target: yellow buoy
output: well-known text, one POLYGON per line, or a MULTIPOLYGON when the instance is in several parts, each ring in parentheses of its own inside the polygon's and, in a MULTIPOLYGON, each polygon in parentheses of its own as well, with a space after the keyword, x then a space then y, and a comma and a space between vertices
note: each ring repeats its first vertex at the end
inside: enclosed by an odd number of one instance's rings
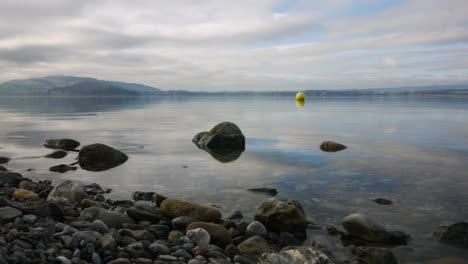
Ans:
POLYGON ((304 101, 305 99, 305 94, 302 92, 298 92, 296 95, 296 100, 300 101, 304 101))

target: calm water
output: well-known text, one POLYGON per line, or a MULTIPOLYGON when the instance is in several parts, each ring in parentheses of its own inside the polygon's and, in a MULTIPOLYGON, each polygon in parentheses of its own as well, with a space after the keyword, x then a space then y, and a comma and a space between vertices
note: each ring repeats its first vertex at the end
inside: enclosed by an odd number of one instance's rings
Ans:
POLYGON ((248 217, 252 217, 255 208, 266 196, 244 191, 248 188, 269 186, 279 189, 279 197, 296 198, 305 206, 308 217, 321 224, 332 223, 339 224, 341 219, 348 214, 356 212, 365 213, 395 229, 404 231, 412 236, 410 247, 396 248, 395 252, 402 263, 417 263, 446 256, 468 257, 467 251, 437 244, 430 236, 439 224, 467 220, 468 214, 468 98, 335 98, 309 99, 303 107, 296 106, 295 101, 288 98, 248 97, 222 97, 200 98, 187 97, 158 99, 114 98, 0 98, 0 155, 13 158, 8 167, 31 178, 72 179, 97 183, 113 189, 113 198, 128 198, 133 191, 155 191, 171 197, 220 206, 225 215, 239 208, 248 217), (129 161, 120 167, 99 173, 80 170, 59 174, 47 171, 50 166, 74 161, 76 152, 59 161, 41 158, 51 151, 41 146, 44 138, 73 138, 85 145, 99 142, 121 149, 130 156, 129 161), (193 145, 191 139, 197 132, 208 130, 221 121, 232 121, 239 125, 247 139, 246 151, 235 161, 223 164, 193 145), (333 140, 348 145, 349 149, 336 153, 323 153, 318 147, 324 140, 333 140), (389 198, 396 203, 391 206, 378 205, 370 200, 378 197, 389 198))

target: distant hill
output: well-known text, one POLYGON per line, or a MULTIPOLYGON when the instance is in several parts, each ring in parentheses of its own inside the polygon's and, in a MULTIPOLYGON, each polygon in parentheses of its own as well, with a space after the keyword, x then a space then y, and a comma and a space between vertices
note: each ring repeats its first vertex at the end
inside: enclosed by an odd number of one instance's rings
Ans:
MULTIPOLYGON (((93 78, 69 76, 51 76, 47 77, 8 81, 0 84, 0 96, 137 96, 141 95, 160 96, 269 96, 294 96, 296 92, 290 91, 226 91, 200 92, 177 90, 173 90, 163 91, 157 88, 147 86, 142 84, 100 80, 93 78)), ((445 95, 468 96, 468 84, 461 85, 447 85, 431 86, 409 87, 342 90, 307 90, 303 92, 308 96, 372 96, 413 95, 445 95)))
POLYGON ((0 96, 130 96, 146 94, 147 95, 154 95, 162 93, 161 89, 139 84, 100 80, 92 78, 69 76, 49 76, 47 77, 8 81, 0 84, 0 96))

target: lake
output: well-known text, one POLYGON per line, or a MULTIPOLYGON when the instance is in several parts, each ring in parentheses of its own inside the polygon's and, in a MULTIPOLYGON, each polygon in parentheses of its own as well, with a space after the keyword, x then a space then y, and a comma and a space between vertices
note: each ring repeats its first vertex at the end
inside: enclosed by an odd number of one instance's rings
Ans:
MULTIPOLYGON (((468 257, 468 251, 437 243, 431 236, 439 224, 458 222, 468 219, 468 98, 444 97, 379 97, 309 98, 302 107, 291 98, 259 96, 214 96, 210 97, 146 98, 0 98, 0 155, 13 158, 7 167, 32 179, 75 180, 100 183, 103 187, 113 189, 111 197, 128 199, 133 191, 154 191, 167 196, 221 207, 224 216, 238 209, 249 218, 253 218, 255 207, 269 196, 245 191, 255 187, 275 187, 279 192, 278 197, 298 199, 302 204, 309 218, 321 225, 332 223, 339 225, 342 218, 354 212, 364 213, 394 229, 403 231, 412 237, 408 246, 393 249, 401 263, 416 263, 447 256, 468 257), (41 146, 46 138, 74 138, 83 144, 104 143, 127 153, 130 159, 121 166, 103 172, 91 172, 79 169, 61 174, 49 172, 51 166, 75 161, 76 153, 71 153, 61 161, 42 158, 52 151, 41 146), (208 130, 221 121, 231 121, 238 125, 246 137, 246 150, 235 161, 223 163, 196 147, 191 140, 196 133, 208 130), (334 153, 321 152, 319 144, 327 139, 348 145, 348 149, 334 153), (388 198, 395 203, 389 206, 379 205, 371 200, 379 197, 388 198)), ((326 236, 318 231, 310 230, 309 239, 326 236)))

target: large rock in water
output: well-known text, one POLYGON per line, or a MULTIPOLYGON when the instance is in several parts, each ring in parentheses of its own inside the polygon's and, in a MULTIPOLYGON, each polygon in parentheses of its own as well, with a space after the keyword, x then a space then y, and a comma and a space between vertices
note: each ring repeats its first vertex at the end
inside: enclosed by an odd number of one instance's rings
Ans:
POLYGON ((438 231, 434 234, 440 242, 463 248, 468 248, 468 222, 461 222, 448 226, 441 226, 438 231))
POLYGON ((328 264, 332 263, 328 256, 318 250, 311 247, 287 247, 282 249, 279 253, 275 253, 265 254, 261 256, 258 263, 261 264, 328 264))
POLYGON ((408 236, 401 232, 397 231, 387 231, 385 227, 380 223, 374 220, 363 214, 357 213, 356 214, 352 214, 346 217, 342 220, 342 224, 345 229, 352 235, 363 239, 369 241, 388 244, 400 244, 407 245, 408 236))
POLYGON ((85 170, 92 171, 101 171, 116 167, 124 163, 128 160, 128 156, 125 154, 109 146, 102 144, 97 143, 95 144, 87 145, 82 148, 79 153, 78 160, 80 167, 85 170))
POLYGON ((65 199, 72 203, 76 203, 79 204, 84 199, 89 199, 89 197, 83 189, 83 186, 77 182, 69 180, 63 182, 54 188, 49 194, 47 200, 58 200, 65 199))
POLYGON ((343 150, 347 148, 345 145, 338 143, 330 141, 325 141, 320 145, 320 149, 323 151, 328 152, 335 152, 343 150))
POLYGON ((4 157, 0 157, 0 164, 4 164, 9 162, 10 160, 10 158, 4 157))
POLYGON ((0 187, 6 185, 6 184, 17 187, 19 184, 23 179, 22 175, 17 173, 12 172, 7 170, 3 171, 0 171, 0 187))
POLYGON ((96 220, 100 220, 104 222, 108 227, 113 228, 121 228, 123 224, 128 223, 132 224, 135 223, 131 218, 124 214, 119 213, 112 211, 110 211, 100 207, 90 207, 83 210, 78 220, 92 222, 96 220))
POLYGON ((196 135, 195 136, 192 141, 199 147, 203 149, 212 149, 210 150, 218 149, 245 150, 245 138, 238 126, 236 124, 229 122, 224 122, 219 124, 214 127, 208 132, 201 132, 196 135))
POLYGON ((81 144, 77 141, 72 139, 48 139, 44 141, 43 146, 47 148, 56 149, 70 150, 74 150, 81 144))
POLYGON ((216 209, 209 207, 196 204, 184 201, 177 200, 173 199, 165 199, 161 204, 161 212, 163 215, 172 219, 181 216, 188 216, 196 220, 206 222, 216 222, 220 220, 222 215, 220 211, 216 209))
POLYGON ((274 231, 283 232, 287 232, 304 231, 308 224, 303 207, 301 205, 298 201, 289 199, 289 200, 278 199, 276 198, 272 198, 265 201, 258 207, 256 211, 255 220, 256 220, 262 223, 268 228, 274 231))

